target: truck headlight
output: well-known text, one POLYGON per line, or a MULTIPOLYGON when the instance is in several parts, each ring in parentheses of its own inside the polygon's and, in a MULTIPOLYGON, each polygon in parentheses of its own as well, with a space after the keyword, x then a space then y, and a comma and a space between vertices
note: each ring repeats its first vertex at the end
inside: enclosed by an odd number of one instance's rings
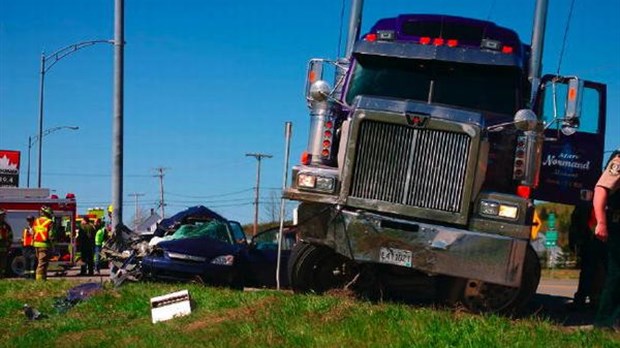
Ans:
POLYGON ((479 208, 480 215, 493 216, 512 219, 516 219, 518 216, 518 206, 508 204, 504 204, 499 202, 486 200, 481 200, 479 208))
POLYGON ((302 189, 309 189, 318 191, 329 192, 333 192, 335 188, 335 178, 333 177, 320 176, 310 173, 300 173, 297 177, 297 186, 302 189))

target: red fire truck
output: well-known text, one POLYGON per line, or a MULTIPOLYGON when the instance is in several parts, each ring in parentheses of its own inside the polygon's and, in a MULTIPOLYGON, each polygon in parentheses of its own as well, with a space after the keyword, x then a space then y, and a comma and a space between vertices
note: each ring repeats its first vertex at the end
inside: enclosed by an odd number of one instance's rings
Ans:
POLYGON ((13 230, 13 242, 8 257, 9 273, 16 276, 22 276, 25 270, 25 261, 22 255, 22 233, 27 224, 26 218, 30 215, 38 217, 41 206, 48 206, 54 211, 55 236, 52 255, 49 270, 62 272, 74 265, 75 260, 76 224, 76 214, 77 208, 75 196, 69 192, 63 199, 54 194, 50 194, 50 190, 45 188, 14 188, 0 187, 0 208, 7 210, 6 220, 13 230))

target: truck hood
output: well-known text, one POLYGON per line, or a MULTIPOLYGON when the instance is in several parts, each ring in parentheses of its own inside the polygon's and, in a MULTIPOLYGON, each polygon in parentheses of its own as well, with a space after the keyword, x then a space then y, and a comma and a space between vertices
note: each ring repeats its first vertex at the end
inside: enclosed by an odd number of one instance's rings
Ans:
POLYGON ((452 107, 448 107, 435 104, 431 104, 412 100, 405 100, 386 97, 367 96, 361 95, 355 98, 350 110, 351 114, 359 109, 402 114, 413 114, 429 116, 429 117, 473 125, 484 128, 485 124, 484 118, 482 113, 452 107))

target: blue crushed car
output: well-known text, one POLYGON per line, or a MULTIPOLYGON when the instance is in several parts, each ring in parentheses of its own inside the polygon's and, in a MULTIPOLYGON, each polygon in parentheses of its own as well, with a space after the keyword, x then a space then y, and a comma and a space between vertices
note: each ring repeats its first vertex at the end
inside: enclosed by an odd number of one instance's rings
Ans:
MULTIPOLYGON (((142 258, 141 267, 143 276, 149 279, 190 281, 236 288, 251 287, 272 287, 276 285, 275 275, 277 263, 277 239, 279 228, 270 229, 257 234, 248 243, 239 222, 216 220, 207 221, 195 220, 180 226, 173 234, 162 238, 151 239, 151 252, 142 258)), ((286 275, 286 267, 291 250, 296 240, 295 228, 288 227, 284 230, 281 257, 280 280, 282 288, 288 286, 288 279, 286 275)))

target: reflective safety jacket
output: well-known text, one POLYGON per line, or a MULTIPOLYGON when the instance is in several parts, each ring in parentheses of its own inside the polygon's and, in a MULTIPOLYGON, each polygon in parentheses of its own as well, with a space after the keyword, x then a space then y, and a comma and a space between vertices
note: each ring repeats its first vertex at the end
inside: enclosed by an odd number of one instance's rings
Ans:
POLYGON ((7 251, 10 246, 12 242, 13 236, 11 227, 6 222, 2 221, 1 223, 0 221, 0 251, 7 251))
POLYGON ((35 220, 33 225, 34 235, 34 247, 51 247, 51 240, 53 237, 53 221, 45 216, 41 216, 35 220))
POLYGON ((105 237, 106 232, 106 228, 104 227, 103 227, 98 230, 97 231, 95 237, 95 245, 100 247, 103 245, 105 237))
POLYGON ((24 247, 30 247, 34 245, 34 233, 32 228, 28 227, 23 230, 22 238, 24 247))

